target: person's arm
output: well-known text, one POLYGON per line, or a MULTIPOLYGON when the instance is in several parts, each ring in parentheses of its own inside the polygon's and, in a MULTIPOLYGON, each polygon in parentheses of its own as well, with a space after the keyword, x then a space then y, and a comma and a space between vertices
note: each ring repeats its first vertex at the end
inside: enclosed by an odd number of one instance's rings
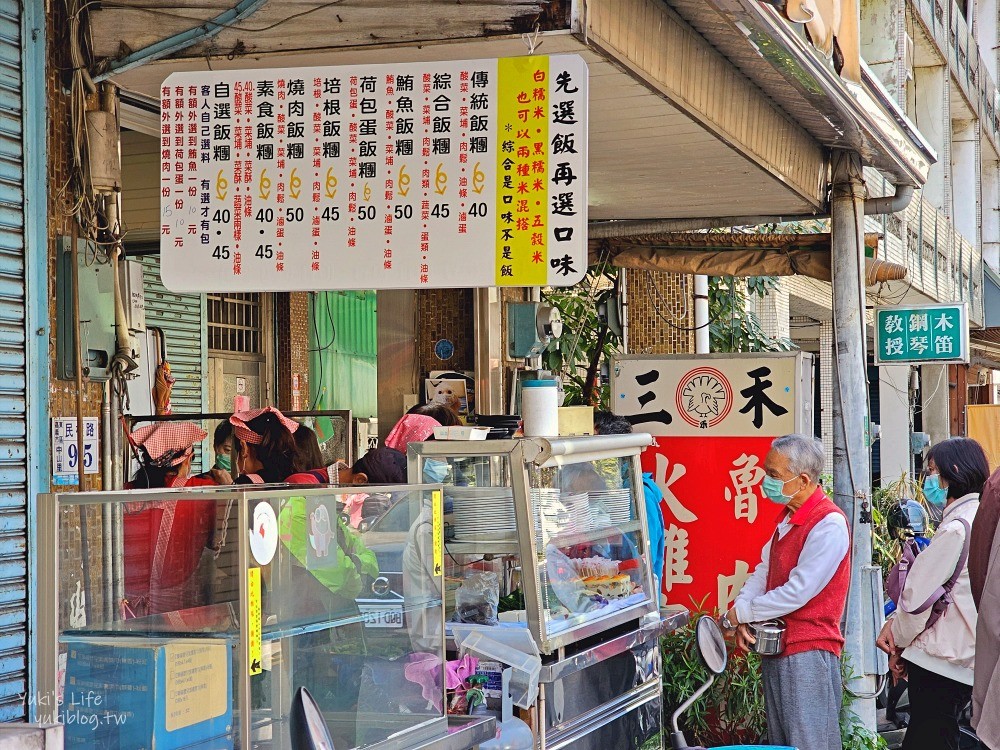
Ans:
POLYGON ((940 586, 949 581, 955 570, 964 544, 965 534, 964 527, 956 521, 950 521, 938 529, 930 545, 917 556, 910 568, 897 610, 892 620, 892 631, 896 647, 905 648, 924 630, 931 613, 932 607, 919 614, 911 614, 907 611, 918 607, 940 586))
POLYGON ((379 575, 379 565, 375 554, 367 548, 358 532, 344 524, 338 515, 337 522, 343 531, 345 547, 344 554, 355 558, 360 565, 359 574, 369 576, 373 578, 379 575))
POLYGON ((733 606, 736 612, 737 619, 741 623, 752 621, 751 601, 765 593, 768 572, 771 546, 770 539, 762 549, 761 561, 746 580, 733 606))
POLYGON ((986 581, 986 577, 997 527, 1000 519, 1000 476, 994 475, 989 479, 984 487, 972 527, 968 565, 972 595, 978 611, 986 581))
POLYGON ((840 513, 831 513, 813 527, 805 541, 797 564, 792 570, 786 583, 770 591, 743 600, 737 612, 740 622, 759 622, 784 616, 801 608, 823 590, 833 577, 848 551, 850 544, 846 521, 840 513))

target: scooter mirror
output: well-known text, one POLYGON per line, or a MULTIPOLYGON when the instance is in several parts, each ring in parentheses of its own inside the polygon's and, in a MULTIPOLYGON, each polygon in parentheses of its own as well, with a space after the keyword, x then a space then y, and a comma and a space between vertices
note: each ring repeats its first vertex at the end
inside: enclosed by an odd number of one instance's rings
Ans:
POLYGON ((296 692, 290 708, 290 728, 291 747, 295 750, 336 750, 329 732, 322 712, 315 700, 305 687, 300 687, 296 692))
POLYGON ((726 643, 721 629, 715 619, 709 616, 701 616, 696 625, 696 642, 699 653, 707 668, 716 675, 722 674, 726 669, 728 658, 726 643))

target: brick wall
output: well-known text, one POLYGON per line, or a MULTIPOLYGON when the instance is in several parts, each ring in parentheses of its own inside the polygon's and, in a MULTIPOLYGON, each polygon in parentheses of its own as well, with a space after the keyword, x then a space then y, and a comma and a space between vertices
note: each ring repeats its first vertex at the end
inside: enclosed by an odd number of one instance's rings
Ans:
POLYGON ((669 354, 694 352, 693 282, 691 276, 668 272, 627 270, 626 281, 628 308, 628 340, 629 352, 633 354, 669 354))
POLYGON ((309 298, 307 292, 274 294, 277 385, 277 396, 278 408, 284 410, 304 410, 309 408, 309 298), (294 393, 294 375, 298 375, 298 399, 294 393))
MULTIPOLYGON (((63 92, 59 71, 70 68, 64 36, 66 26, 63 3, 54 3, 48 14, 49 63, 47 78, 49 95, 48 140, 49 159, 48 174, 49 193, 48 234, 49 313, 52 331, 50 343, 50 412, 53 417, 76 416, 77 391, 75 380, 59 380, 57 372, 56 357, 57 316, 56 311, 56 258, 58 237, 69 236, 73 219, 70 214, 72 200, 68 190, 64 190, 68 180, 71 154, 69 99, 63 92)), ((84 381, 83 392, 83 416, 100 417, 103 384, 84 381)), ((87 478, 87 489, 100 489, 100 475, 92 475, 87 478)))
POLYGON ((417 355, 420 373, 420 385, 430 371, 448 369, 463 371, 473 371, 475 366, 474 353, 474 315, 473 292, 467 289, 438 289, 434 290, 418 290, 417 295, 417 355), (448 339, 454 346, 454 355, 448 360, 442 361, 435 354, 435 344, 442 339, 448 339))
MULTIPOLYGON (((56 298, 56 258, 58 237, 69 236, 73 220, 70 214, 71 196, 66 188, 71 156, 69 100, 63 89, 59 71, 72 67, 67 55, 65 5, 53 2, 47 14, 48 60, 47 77, 48 99, 48 258, 49 312, 52 334, 50 345, 50 411, 52 417, 75 416, 78 395, 75 380, 58 380, 55 342, 57 333, 56 298)), ((102 619, 99 614, 104 606, 102 580, 98 574, 103 560, 101 510, 98 505, 70 507, 61 512, 60 593, 59 599, 63 622, 68 616, 70 598, 81 575, 83 556, 83 537, 87 538, 90 567, 93 573, 87 602, 92 622, 102 619)), ((84 381, 82 405, 84 417, 100 417, 103 384, 84 381)), ((100 474, 87 476, 86 489, 97 490, 101 488, 100 474)), ((51 432, 50 425, 31 425, 31 429, 51 432)), ((75 490, 75 485, 58 489, 75 490)))

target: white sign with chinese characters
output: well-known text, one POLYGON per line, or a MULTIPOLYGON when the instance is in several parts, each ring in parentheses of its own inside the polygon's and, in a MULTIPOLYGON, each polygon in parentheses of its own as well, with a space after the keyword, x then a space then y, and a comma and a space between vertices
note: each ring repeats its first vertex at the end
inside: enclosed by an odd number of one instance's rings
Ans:
MULTIPOLYGON (((52 418, 52 472, 54 484, 76 484, 78 480, 78 464, 80 459, 78 447, 76 418, 52 418)), ((97 418, 83 418, 84 439, 83 462, 85 474, 97 474, 99 470, 99 431, 97 418)))
POLYGON ((172 74, 161 86, 161 270, 165 286, 176 292, 571 285, 582 279, 587 267, 587 65, 578 54, 480 60, 172 74))
POLYGON ((800 389, 804 378, 810 377, 800 354, 788 354, 743 356, 735 355, 630 356, 614 361, 612 384, 613 411, 630 419, 636 430, 657 435, 682 436, 718 436, 779 435, 812 428, 796 406, 802 404, 800 389))

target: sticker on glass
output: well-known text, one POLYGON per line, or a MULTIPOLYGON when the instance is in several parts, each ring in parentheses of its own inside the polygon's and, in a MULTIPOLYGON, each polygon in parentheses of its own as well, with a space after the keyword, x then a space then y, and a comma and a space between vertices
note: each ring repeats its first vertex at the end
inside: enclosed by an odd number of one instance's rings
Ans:
POLYGON ((255 561, 260 565, 266 565, 270 563, 275 553, 278 539, 277 522, 274 511, 268 502, 261 502, 254 509, 252 526, 250 532, 250 550, 255 561))

